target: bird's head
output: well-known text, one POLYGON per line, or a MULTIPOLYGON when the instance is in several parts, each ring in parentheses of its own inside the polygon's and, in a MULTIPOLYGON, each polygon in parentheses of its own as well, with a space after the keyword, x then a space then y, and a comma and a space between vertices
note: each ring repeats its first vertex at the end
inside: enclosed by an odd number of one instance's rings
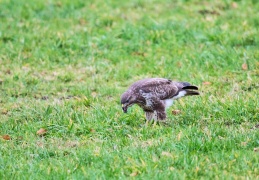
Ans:
POLYGON ((128 91, 127 91, 123 93, 121 97, 121 99, 122 109, 124 113, 127 113, 128 107, 132 106, 135 102, 136 98, 135 98, 134 94, 128 91))

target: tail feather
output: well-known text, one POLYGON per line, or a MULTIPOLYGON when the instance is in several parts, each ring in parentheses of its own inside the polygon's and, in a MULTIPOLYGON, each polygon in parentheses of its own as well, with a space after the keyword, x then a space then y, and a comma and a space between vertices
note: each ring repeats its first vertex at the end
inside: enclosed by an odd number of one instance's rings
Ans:
POLYGON ((189 85, 188 86, 184 86, 182 89, 186 90, 190 89, 194 90, 198 90, 198 87, 197 86, 189 85))
POLYGON ((188 90, 184 90, 186 91, 186 96, 195 95, 200 95, 199 92, 190 90, 186 89, 188 90))
POLYGON ((179 81, 180 85, 179 89, 181 93, 182 91, 185 92, 185 96, 198 95, 199 95, 199 92, 195 90, 198 90, 198 87, 190 84, 191 83, 185 82, 180 82, 179 81))
POLYGON ((198 87, 190 84, 191 83, 185 82, 178 82, 181 84, 181 88, 185 90, 186 89, 198 90, 198 87))
POLYGON ((186 86, 190 86, 191 84, 187 82, 178 82, 181 84, 185 87, 186 86))

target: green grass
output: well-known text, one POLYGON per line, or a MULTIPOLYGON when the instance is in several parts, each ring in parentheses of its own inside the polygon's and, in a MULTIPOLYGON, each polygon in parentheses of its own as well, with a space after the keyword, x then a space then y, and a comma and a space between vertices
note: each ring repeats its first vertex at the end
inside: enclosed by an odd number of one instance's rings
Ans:
POLYGON ((239 0, 235 2, 230 0, 211 1, 187 0, 118 1, 112 0, 72 0, 50 1, 36 0, 0 0, 0 135, 9 135, 11 140, 0 139, 0 179, 123 179, 127 178, 156 179, 259 179, 259 155, 256 150, 259 146, 259 50, 259 3, 255 0, 239 0), (143 111, 138 107, 132 107, 127 115, 122 113, 120 102, 120 96, 131 83, 146 77, 163 77, 183 81, 188 81, 198 86, 201 91, 201 97, 188 97, 175 104, 168 112, 168 126, 144 127, 145 121, 143 111), (45 137, 39 137, 36 133, 41 127, 47 130, 45 137), (182 113, 176 116, 171 113, 171 109, 180 109, 182 113), (248 66, 247 71, 241 68, 245 62, 248 66), (205 86, 203 82, 212 82, 205 86))

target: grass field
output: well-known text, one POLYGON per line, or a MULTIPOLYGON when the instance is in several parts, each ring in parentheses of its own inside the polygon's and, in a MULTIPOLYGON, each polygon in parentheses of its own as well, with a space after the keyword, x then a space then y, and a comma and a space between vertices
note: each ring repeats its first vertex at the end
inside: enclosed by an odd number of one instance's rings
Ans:
POLYGON ((189 0, 134 0, 130 1, 100 0, 36 0, 0 0, 0 179, 123 179, 128 178, 151 179, 259 179, 259 22, 259 2, 255 0, 240 0, 235 2, 230 0, 209 1, 189 0), (168 125, 144 126, 145 122, 144 114, 139 107, 132 107, 127 115, 121 111, 120 96, 131 83, 146 77, 163 77, 183 81, 187 81, 199 86, 201 93, 199 97, 187 97, 175 103, 168 111, 168 125), (36 132, 41 128, 46 130, 43 137, 36 132), (180 115, 172 115, 171 110, 181 110, 180 115))

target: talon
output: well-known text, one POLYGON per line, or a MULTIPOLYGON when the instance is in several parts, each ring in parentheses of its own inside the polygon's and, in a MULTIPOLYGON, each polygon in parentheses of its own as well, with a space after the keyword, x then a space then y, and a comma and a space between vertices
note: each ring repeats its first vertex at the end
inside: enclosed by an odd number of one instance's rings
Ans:
POLYGON ((157 123, 157 121, 155 119, 154 122, 153 127, 155 127, 157 123))

